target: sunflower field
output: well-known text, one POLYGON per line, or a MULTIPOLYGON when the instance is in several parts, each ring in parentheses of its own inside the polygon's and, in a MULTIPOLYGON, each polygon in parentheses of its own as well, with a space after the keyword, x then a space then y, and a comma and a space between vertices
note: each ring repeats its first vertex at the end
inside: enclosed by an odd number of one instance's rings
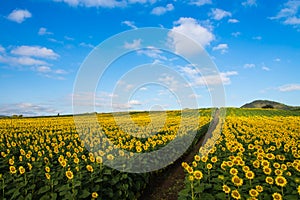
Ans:
POLYGON ((130 114, 130 124, 128 117, 124 117, 122 113, 112 114, 98 114, 94 116, 85 116, 81 124, 75 124, 72 116, 25 118, 14 119, 10 118, 0 118, 0 199, 137 199, 147 184, 151 173, 127 173, 105 166, 104 161, 114 161, 116 157, 122 157, 131 156, 135 153, 141 153, 153 151, 162 148, 172 141, 189 135, 191 131, 197 131, 210 122, 211 118, 211 109, 204 109, 197 112, 202 116, 200 120, 188 114, 183 117, 186 123, 180 123, 182 119, 181 111, 153 112, 151 119, 148 113, 139 112, 130 114), (90 126, 89 120, 96 117, 99 126, 90 126), (196 130, 191 130, 190 123, 197 124, 196 130), (151 122, 152 118, 157 120, 151 122), (100 138, 99 135, 106 135, 100 138))
POLYGON ((295 200, 300 199, 300 121, 299 112, 256 109, 228 109, 226 118, 223 123, 221 136, 214 141, 214 146, 206 153, 204 148, 200 148, 199 154, 195 155, 193 163, 182 163, 182 166, 186 173, 185 183, 185 187, 179 194, 179 199, 240 199, 245 199, 282 200, 280 199, 295 200))

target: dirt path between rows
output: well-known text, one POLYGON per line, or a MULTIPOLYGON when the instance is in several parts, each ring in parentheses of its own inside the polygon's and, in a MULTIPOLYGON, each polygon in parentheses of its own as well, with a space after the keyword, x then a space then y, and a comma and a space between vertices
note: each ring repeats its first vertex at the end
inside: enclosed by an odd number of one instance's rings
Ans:
POLYGON ((219 121, 219 109, 217 109, 215 113, 212 121, 207 132, 196 144, 194 148, 190 153, 174 162, 168 169, 151 180, 149 185, 139 199, 140 200, 176 200, 178 197, 178 192, 182 190, 184 187, 185 174, 183 169, 180 164, 183 162, 191 163, 193 161, 194 155, 196 155, 205 140, 210 137, 213 131, 216 127, 219 121))

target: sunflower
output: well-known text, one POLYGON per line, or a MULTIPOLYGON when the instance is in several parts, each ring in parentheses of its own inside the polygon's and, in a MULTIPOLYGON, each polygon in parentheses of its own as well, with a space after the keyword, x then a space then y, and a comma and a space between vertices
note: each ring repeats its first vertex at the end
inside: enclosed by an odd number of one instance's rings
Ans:
POLYGON ((195 161, 199 162, 201 159, 202 158, 198 155, 195 155, 194 158, 195 161))
POLYGON ((227 194, 230 193, 231 189, 226 185, 223 185, 222 187, 223 191, 227 194))
POLYGON ((276 186, 277 185, 282 187, 286 186, 287 182, 288 181, 284 178, 286 177, 281 176, 277 176, 275 179, 276 186))
POLYGON ((256 197, 260 194, 259 193, 256 189, 250 189, 249 191, 249 195, 252 197, 256 197))
POLYGON ((197 167, 197 162, 195 161, 192 162, 193 167, 197 168, 195 167, 197 167))
POLYGON ((189 165, 185 162, 182 162, 181 166, 186 169, 188 166, 189 165))
POLYGON ((239 186, 243 185, 243 179, 242 179, 235 175, 236 176, 231 177, 233 178, 231 179, 234 184, 234 185, 239 186))
POLYGON ((263 187, 261 185, 257 185, 256 188, 257 191, 259 192, 263 192, 263 187))
POLYGON ((260 167, 260 163, 259 160, 255 160, 253 163, 253 165, 255 168, 259 168, 260 167))
POLYGON ((300 184, 297 188, 297 190, 300 196, 300 184))
POLYGON ((13 166, 11 166, 9 167, 10 171, 11 174, 15 174, 17 171, 15 167, 13 166))
POLYGON ((230 174, 233 175, 237 175, 238 174, 238 170, 235 168, 231 168, 230 170, 230 174))
POLYGON ((49 173, 45 173, 46 178, 49 180, 50 180, 51 176, 49 173))
POLYGON ((274 182, 274 179, 272 177, 268 176, 265 178, 266 183, 270 184, 271 186, 274 182))
POLYGON ((48 174, 50 172, 50 168, 47 166, 46 165, 45 170, 48 174))
POLYGON ((193 168, 191 167, 187 167, 186 169, 190 175, 191 174, 193 173, 193 168))
POLYGON ((111 154, 108 154, 107 157, 108 160, 113 160, 114 158, 115 157, 111 154))
POLYGON ((263 170, 265 174, 270 175, 272 173, 272 169, 266 166, 262 168, 264 169, 263 170))
POLYGON ((203 173, 201 171, 197 170, 195 172, 194 170, 194 174, 193 172, 195 179, 200 180, 203 178, 203 173))
POLYGON ((87 165, 86 168, 89 172, 93 172, 94 170, 92 166, 91 165, 87 165))
POLYGON ((96 163, 98 163, 99 164, 103 162, 102 157, 101 156, 97 156, 96 159, 96 163))
POLYGON ((251 180, 252 179, 253 179, 255 175, 254 172, 249 170, 249 172, 248 170, 245 174, 246 178, 251 180))
POLYGON ((208 170, 212 169, 212 165, 213 164, 209 163, 206 165, 207 169, 210 169, 208 170))
POLYGON ((26 170, 25 169, 23 166, 20 166, 19 169, 20 174, 24 174, 26 170))
POLYGON ((250 170, 251 169, 247 166, 243 166, 242 169, 245 173, 246 172, 250 170))
POLYGON ((235 199, 241 199, 240 192, 239 194, 238 190, 234 190, 231 192, 231 196, 235 199))
POLYGON ((14 165, 14 159, 10 158, 9 160, 9 164, 12 165, 14 165))
POLYGON ((270 163, 270 162, 266 160, 262 160, 261 163, 261 165, 265 167, 269 167, 270 163))
POLYGON ((29 171, 30 170, 32 169, 32 165, 29 163, 27 163, 29 171))
POLYGON ((190 182, 194 181, 194 176, 190 175, 189 177, 189 181, 192 181, 190 182))
POLYGON ((278 169, 275 169, 274 173, 276 173, 274 174, 278 176, 283 174, 283 171, 278 169))
POLYGON ((281 167, 281 165, 279 163, 275 162, 274 164, 273 162, 273 167, 277 169, 281 167))
POLYGON ((273 200, 282 200, 282 195, 281 194, 276 192, 277 193, 274 193, 272 194, 273 200))
POLYGON ((217 156, 215 156, 211 158, 211 162, 213 162, 214 163, 218 161, 217 156))
POLYGON ((205 156, 201 158, 202 162, 205 162, 203 163, 207 162, 208 158, 209 157, 205 156))
POLYGON ((94 198, 94 199, 98 197, 99 196, 97 192, 93 192, 92 194, 92 198, 94 198))
POLYGON ((69 170, 67 171, 65 172, 67 173, 65 173, 68 179, 71 179, 69 180, 73 179, 74 175, 73 177, 73 172, 69 170))

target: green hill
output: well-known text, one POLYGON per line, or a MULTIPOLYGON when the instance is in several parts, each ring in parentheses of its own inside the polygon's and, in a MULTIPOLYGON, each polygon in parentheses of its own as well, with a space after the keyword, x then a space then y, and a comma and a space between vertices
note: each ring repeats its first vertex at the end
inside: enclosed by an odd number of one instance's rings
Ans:
POLYGON ((278 102, 267 100, 256 100, 254 101, 246 104, 241 107, 242 108, 267 108, 272 109, 289 110, 299 110, 299 107, 289 106, 278 102))

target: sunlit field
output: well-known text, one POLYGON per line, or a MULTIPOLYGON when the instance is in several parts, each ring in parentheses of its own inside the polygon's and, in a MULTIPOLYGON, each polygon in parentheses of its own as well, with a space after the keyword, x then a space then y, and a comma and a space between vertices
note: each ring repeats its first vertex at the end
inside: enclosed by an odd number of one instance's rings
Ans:
POLYGON ((229 109, 222 131, 221 137, 217 140, 216 144, 207 156, 203 156, 195 155, 193 163, 182 163, 182 167, 186 172, 185 189, 180 192, 180 199, 262 199, 266 200, 271 199, 300 199, 300 118, 297 112, 273 110, 251 109, 229 109))

